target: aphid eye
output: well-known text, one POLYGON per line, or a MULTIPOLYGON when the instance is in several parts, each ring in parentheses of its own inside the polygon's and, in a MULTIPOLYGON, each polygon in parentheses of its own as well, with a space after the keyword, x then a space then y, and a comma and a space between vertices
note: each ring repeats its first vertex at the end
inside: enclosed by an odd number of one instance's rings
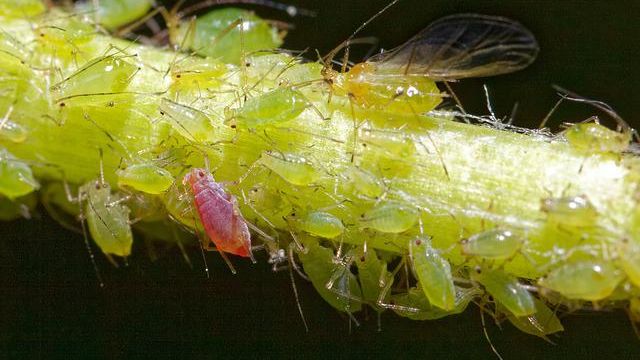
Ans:
POLYGON ((420 239, 416 239, 415 244, 418 246, 422 244, 422 241, 420 239))
POLYGON ((361 256, 360 259, 361 262, 365 262, 365 256, 361 256))
POLYGON ((177 78, 181 78, 181 74, 177 74, 176 77, 177 78))
POLYGON ((482 272, 482 270, 480 266, 476 266, 474 269, 474 270, 477 274, 481 274, 482 272))
POLYGON ((197 173, 198 177, 200 178, 204 178, 205 176, 205 175, 204 171, 200 170, 197 173))

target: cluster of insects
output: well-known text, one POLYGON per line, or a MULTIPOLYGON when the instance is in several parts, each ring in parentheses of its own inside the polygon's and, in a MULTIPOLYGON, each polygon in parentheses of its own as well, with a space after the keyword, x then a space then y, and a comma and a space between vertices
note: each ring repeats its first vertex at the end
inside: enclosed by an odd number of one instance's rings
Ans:
MULTIPOLYGON (((434 319, 462 312, 472 301, 498 321, 507 319, 522 331, 544 338, 563 329, 556 311, 605 306, 615 300, 628 300, 632 320, 640 318, 640 247, 628 233, 603 231, 618 226, 600 215, 610 205, 599 203, 572 188, 552 189, 528 210, 539 217, 532 223, 512 221, 513 216, 491 200, 469 210, 452 207, 435 198, 435 183, 451 181, 456 167, 430 134, 450 118, 435 115, 444 101, 455 96, 451 91, 441 91, 438 85, 466 78, 498 75, 523 69, 535 59, 539 48, 533 35, 519 23, 502 17, 468 14, 449 16, 436 21, 403 44, 354 65, 345 58, 339 71, 332 67, 338 52, 356 43, 355 34, 317 63, 274 49, 282 43, 281 31, 245 10, 221 9, 198 18, 184 19, 191 10, 153 8, 153 1, 97 1, 98 8, 78 8, 81 18, 53 10, 31 31, 32 43, 26 45, 10 34, 0 33, 0 60, 8 64, 1 80, 8 94, 0 103, 0 141, 8 146, 0 152, 0 190, 3 213, 23 215, 29 198, 40 186, 31 169, 44 179, 62 179, 65 184, 43 182, 42 201, 55 218, 74 228, 66 213, 80 218, 81 229, 114 264, 132 254, 132 225, 152 224, 181 246, 187 231, 197 237, 207 271, 205 251, 218 251, 234 273, 233 256, 255 260, 254 252, 265 251, 274 270, 289 269, 295 290, 294 271, 309 280, 327 302, 357 323, 355 314, 366 304, 379 313, 388 310, 412 319, 434 319), (80 154, 72 161, 61 154, 36 150, 40 157, 31 161, 19 160, 26 147, 46 147, 47 136, 33 126, 39 121, 61 131, 92 132, 97 138, 80 140, 92 155, 80 154), (103 50, 91 49, 94 40, 108 29, 126 37, 145 23, 155 34, 138 38, 156 45, 166 41, 173 51, 147 50, 137 44, 116 41, 103 50), (39 118, 25 125, 15 116, 16 108, 27 105, 39 118), (162 32, 154 16, 161 13, 169 29, 162 32), (447 227, 455 229, 453 237, 438 232, 447 227), (415 178, 426 178, 415 192, 415 178), (100 166, 91 160, 100 152, 100 166), (159 69, 157 58, 168 66, 159 69)), ((593 120, 569 126, 556 140, 546 136, 546 142, 560 145, 586 163, 601 158, 618 163, 631 144, 632 131, 627 126, 615 132, 593 120)), ((305 11, 275 4, 292 14, 305 11)))

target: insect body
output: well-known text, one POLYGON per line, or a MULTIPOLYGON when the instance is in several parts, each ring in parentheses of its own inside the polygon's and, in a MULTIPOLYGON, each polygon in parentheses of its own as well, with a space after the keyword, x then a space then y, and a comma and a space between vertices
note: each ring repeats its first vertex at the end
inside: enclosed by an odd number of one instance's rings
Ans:
MULTIPOLYGON (((194 168, 183 178, 183 183, 189 185, 193 194, 195 207, 204 227, 205 232, 218 251, 229 253, 244 257, 251 257, 251 240, 248 225, 239 210, 236 199, 214 180, 211 174, 206 169, 194 168)), ((208 242, 202 246, 208 250, 210 246, 208 242)))
POLYGON ((430 245, 428 240, 417 239, 410 241, 409 245, 410 253, 414 271, 427 298, 432 305, 441 309, 449 311, 454 309, 456 296, 451 269, 449 262, 441 256, 439 252, 430 245))
POLYGON ((572 147, 584 152, 601 153, 621 153, 627 149, 631 140, 631 132, 617 132, 609 129, 595 122, 573 124, 564 134, 565 137, 572 147))
POLYGON ((390 201, 372 209, 365 213, 360 220, 362 227, 372 229, 384 233, 401 233, 412 228, 418 220, 419 216, 419 211, 413 207, 396 201, 390 201))
POLYGON ((227 123, 245 128, 256 129, 261 128, 267 125, 273 125, 288 121, 297 117, 309 104, 305 97, 299 91, 284 87, 272 91, 260 96, 249 99, 245 103, 241 108, 228 111, 227 123))
POLYGON ((547 213, 548 220, 552 222, 560 224, 564 226, 583 227, 588 227, 593 225, 598 215, 596 210, 586 197, 581 195, 579 196, 544 199, 541 203, 541 210, 547 213))
MULTIPOLYGON (((464 78, 492 76, 517 71, 529 65, 536 58, 538 46, 532 34, 520 24, 506 18, 471 14, 462 14, 445 17, 434 22, 402 45, 394 49, 374 56, 365 61, 354 66, 346 73, 339 73, 325 68, 325 77, 337 94, 349 96, 354 103, 362 107, 407 114, 419 114, 434 109, 441 101, 441 95, 434 81, 451 81, 464 78)), ((340 49, 350 44, 351 38, 326 56, 330 61, 340 49)))
POLYGON ((307 232, 312 235, 324 238, 331 239, 338 237, 344 232, 344 226, 341 220, 337 217, 329 213, 320 211, 310 213, 303 219, 299 223, 300 229, 307 232))
POLYGON ((467 255, 477 256, 486 259, 507 259, 514 255, 520 247, 523 241, 519 236, 508 230, 497 229, 493 229, 473 235, 462 242, 462 252, 467 255))
POLYGON ((25 163, 16 158, 6 150, 0 148, 0 194, 12 199, 28 194, 39 188, 39 184, 34 178, 30 167, 25 163))
POLYGON ((425 291, 418 286, 410 288, 407 293, 390 296, 395 305, 390 306, 394 312, 401 316, 414 320, 433 320, 460 313, 464 311, 472 300, 477 296, 481 294, 481 290, 476 287, 467 288, 455 287, 455 306, 450 310, 444 310, 431 304, 425 295, 425 291))
POLYGON ((518 279, 499 270, 489 269, 484 269, 477 266, 476 271, 471 272, 471 278, 484 286, 488 293, 492 295, 495 301, 507 308, 514 316, 528 316, 534 314, 536 310, 533 296, 529 292, 518 280, 518 279))
POLYGON ((556 291, 569 299, 573 299, 595 301, 605 298, 612 294, 616 287, 623 278, 623 274, 612 264, 604 262, 586 261, 572 263, 568 263, 551 271, 547 276, 538 282, 542 287, 556 291))
POLYGON ((159 194, 167 190, 173 184, 174 179, 170 172, 162 168, 149 163, 141 163, 139 164, 134 164, 123 169, 117 171, 119 186, 125 185, 142 192, 150 194, 159 194))
POLYGON ((541 300, 533 298, 535 309, 535 313, 531 315, 519 317, 507 312, 507 318, 515 327, 524 332, 530 334, 540 337, 548 341, 547 335, 561 331, 565 330, 564 329, 559 319, 553 311, 541 300))

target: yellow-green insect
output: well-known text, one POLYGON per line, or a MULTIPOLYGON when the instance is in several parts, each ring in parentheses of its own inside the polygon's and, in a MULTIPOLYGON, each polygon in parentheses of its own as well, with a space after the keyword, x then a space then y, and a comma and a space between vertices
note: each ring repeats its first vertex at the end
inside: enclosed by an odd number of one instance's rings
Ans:
POLYGON ((18 159, 5 149, 0 148, 0 195, 6 196, 10 199, 14 199, 28 194, 38 189, 40 185, 35 179, 31 169, 28 164, 18 159))
POLYGON ((189 106, 181 104, 165 98, 163 98, 160 103, 159 109, 162 116, 168 118, 168 121, 176 132, 187 139, 199 143, 204 143, 213 141, 216 137, 214 128, 209 117, 203 112, 189 106))
POLYGON ((491 260, 498 260, 511 258, 520 248, 523 243, 523 239, 512 231, 501 229, 493 229, 475 234, 462 241, 462 250, 463 254, 491 260))
POLYGON ((16 143, 21 143, 25 141, 28 137, 28 133, 27 129, 23 126, 17 123, 10 120, 8 115, 1 119, 0 120, 0 140, 7 140, 16 143))
POLYGON ((581 195, 577 196, 554 198, 548 198, 541 201, 541 211, 545 212, 549 221, 567 227, 588 227, 592 226, 597 218, 598 214, 596 210, 586 196, 581 195))
POLYGON ((303 218, 297 221, 297 228, 314 236, 329 239, 333 239, 343 234, 344 230, 344 226, 341 220, 334 215, 323 211, 312 211, 304 216, 303 218))
POLYGON ((154 3, 154 0, 96 0, 77 3, 76 9, 81 12, 86 12, 93 15, 97 22, 106 28, 110 30, 116 29, 121 26, 134 21, 139 18, 143 17, 151 8, 154 3))
POLYGON ((501 270, 497 269, 484 268, 477 266, 474 270, 470 272, 471 279, 481 284, 489 294, 491 294, 496 302, 503 306, 514 315, 519 317, 524 316, 530 316, 536 312, 534 298, 531 294, 519 281, 516 277, 505 273, 501 270))
POLYGON ((564 136, 572 147, 580 151, 590 153, 621 153, 627 149, 631 140, 631 131, 621 132, 614 131, 596 122, 575 123, 564 132, 564 136))
POLYGON ((558 317, 543 301, 536 298, 533 298, 535 309, 535 313, 531 315, 518 317, 509 312, 506 313, 507 319, 517 328, 523 332, 540 337, 548 341, 547 335, 562 331, 565 330, 564 329, 558 317))
POLYGON ((277 174, 290 184, 298 186, 308 186, 314 184, 321 178, 322 174, 313 164, 308 158, 292 153, 279 153, 271 151, 265 151, 253 166, 257 165, 261 165, 277 174))
POLYGON ((373 174, 354 165, 351 165, 342 172, 342 176, 345 180, 344 185, 349 191, 368 199, 378 199, 385 193, 385 187, 383 181, 381 180, 373 174))
POLYGON ((600 261, 580 261, 576 262, 569 262, 553 270, 538 282, 541 287, 555 291, 569 299, 595 301, 603 299, 611 295, 617 286, 624 277, 623 273, 612 263, 600 261))
POLYGON ((383 294, 383 290, 393 281, 393 276, 387 269, 387 262, 379 258, 375 250, 371 249, 367 251, 363 248, 354 252, 353 256, 355 260, 354 261, 358 270, 358 277, 362 292, 363 299, 379 313, 386 309, 379 305, 378 302, 387 303, 388 301, 389 293, 383 294))
POLYGON ((440 255, 439 251, 432 247, 430 239, 416 239, 409 242, 409 253, 413 270, 430 304, 443 310, 450 311, 455 308, 455 300, 456 296, 451 269, 449 262, 440 255))
POLYGON ((260 129, 266 126, 275 125, 293 120, 305 110, 310 104, 302 93, 289 87, 281 87, 257 97, 253 97, 247 100, 240 108, 227 110, 227 118, 225 122, 231 126, 248 129, 260 129))
POLYGON ((414 320, 433 320, 442 318, 451 315, 462 313, 473 299, 483 292, 477 287, 468 287, 470 288, 455 287, 455 298, 454 307, 450 310, 445 310, 439 307, 433 306, 429 301, 425 295, 425 291, 419 286, 410 288, 406 293, 394 295, 389 299, 394 303, 388 306, 398 315, 414 320))
POLYGON ((396 201, 388 201, 368 211, 361 216, 360 223, 363 228, 369 228, 384 233, 401 233, 410 229, 416 224, 419 218, 419 211, 415 207, 396 201))
POLYGON ((126 186, 138 191, 139 191, 149 194, 160 194, 166 191, 174 183, 175 179, 170 172, 163 168, 150 163, 137 163, 116 171, 119 186, 126 186))

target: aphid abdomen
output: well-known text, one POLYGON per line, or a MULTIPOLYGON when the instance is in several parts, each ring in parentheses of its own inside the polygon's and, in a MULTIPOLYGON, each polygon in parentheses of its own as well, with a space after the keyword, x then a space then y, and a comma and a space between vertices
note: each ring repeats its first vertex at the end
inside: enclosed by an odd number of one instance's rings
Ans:
POLYGON ((341 220, 332 214, 318 211, 319 212, 313 212, 307 215, 308 216, 299 223, 301 230, 305 231, 312 235, 324 238, 331 239, 338 237, 344 232, 344 226, 341 220))
POLYGON ((493 296, 495 300, 506 308, 516 316, 528 316, 534 314, 536 310, 532 295, 522 285, 517 278, 505 273, 500 270, 488 269, 479 269, 470 273, 472 279, 483 285, 489 294, 493 296))
POLYGON ((445 310, 450 311, 454 309, 456 296, 454 283, 449 262, 441 256, 437 250, 431 247, 427 240, 418 239, 410 241, 410 251, 413 268, 421 286, 427 298, 432 305, 445 310))
POLYGON ((235 122, 243 127, 254 129, 263 127, 269 125, 275 125, 292 120, 302 113, 309 104, 305 97, 299 91, 288 88, 279 88, 260 96, 249 99, 242 107, 232 112, 232 119, 228 119, 228 121, 235 119, 235 122))
POLYGON ((128 207, 120 203, 114 204, 116 200, 111 195, 111 191, 108 185, 102 185, 97 181, 85 185, 85 189, 87 196, 85 210, 85 214, 90 234, 103 253, 124 257, 130 255, 133 242, 131 227, 129 223, 129 215, 130 211, 128 207))
POLYGON ((506 259, 514 255, 518 250, 522 243, 522 239, 511 231, 500 229, 493 229, 473 235, 462 242, 462 250, 464 254, 478 257, 486 259, 492 259, 497 260, 502 259, 506 259))
POLYGON ((623 273, 612 264, 607 262, 589 261, 580 261, 582 262, 568 263, 553 270, 545 277, 539 280, 539 285, 543 287, 557 292, 570 299, 596 301, 603 299, 612 294, 616 287, 623 280, 623 273))
POLYGON ((283 158, 277 157, 268 152, 264 152, 258 161, 263 165, 283 178, 283 179, 291 184, 299 186, 307 186, 312 184, 318 180, 321 174, 306 158, 293 154, 284 154, 283 158))
POLYGON ((577 150, 590 153, 621 153, 627 149, 631 140, 631 132, 619 132, 611 130, 597 123, 591 122, 575 124, 568 128, 564 134, 565 138, 577 150))
POLYGON ((118 185, 121 186, 125 185, 142 192, 150 194, 159 194, 165 191, 171 186, 174 181, 174 178, 170 172, 160 167, 148 163, 144 164, 136 164, 129 166, 125 169, 116 171, 118 178, 118 185))
POLYGON ((214 138, 215 130, 206 114, 198 110, 185 105, 180 104, 167 99, 162 99, 159 108, 161 115, 166 115, 169 119, 167 120, 171 125, 175 131, 187 139, 198 142, 205 142, 210 141, 214 138))
POLYGON ((28 135, 28 131, 21 125, 10 120, 4 120, 0 119, 0 139, 5 139, 12 142, 16 143, 20 143, 26 140, 28 135))
POLYGON ((366 228, 370 228, 383 233, 401 233, 412 228, 418 220, 419 214, 418 210, 407 205, 397 202, 388 202, 369 211, 362 216, 361 221, 362 226, 366 228))
POLYGON ((35 179, 29 166, 25 163, 14 156, 5 149, 0 148, 0 194, 12 199, 28 194, 39 188, 39 184, 35 179))
POLYGON ((559 319, 556 315, 554 311, 549 308, 543 301, 533 297, 535 308, 535 313, 531 315, 519 317, 514 315, 511 313, 507 313, 507 319, 517 328, 523 332, 537 336, 547 340, 546 335, 558 332, 565 330, 564 329, 559 319))
POLYGON ((588 199, 584 196, 579 196, 544 199, 541 204, 541 210, 547 213, 547 217, 550 222, 558 224, 564 227, 589 227, 593 226, 597 218, 598 214, 596 210, 588 199))

